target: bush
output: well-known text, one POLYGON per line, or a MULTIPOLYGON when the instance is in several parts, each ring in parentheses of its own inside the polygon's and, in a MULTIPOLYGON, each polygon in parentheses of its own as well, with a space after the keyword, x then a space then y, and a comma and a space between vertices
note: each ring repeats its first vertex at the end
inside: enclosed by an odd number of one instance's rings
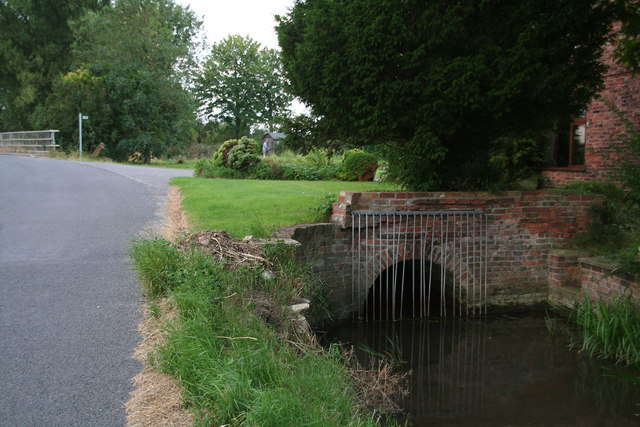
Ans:
POLYGON ((325 180, 333 180, 337 179, 337 175, 340 170, 341 166, 337 165, 327 165, 327 166, 319 170, 318 169, 319 176, 320 174, 320 179, 325 180))
POLYGON ((240 179, 244 178, 243 173, 240 171, 232 169, 222 166, 216 166, 215 161, 203 159, 196 162, 194 168, 194 176, 204 178, 217 178, 236 179, 240 179))
POLYGON ((260 161, 258 144, 253 140, 244 136, 238 142, 238 143, 229 150, 226 166, 236 170, 245 170, 260 161))
POLYGON ((625 195, 624 191, 619 187, 617 185, 610 182, 605 182, 595 181, 593 182, 574 182, 566 185, 564 189, 571 191, 577 194, 604 195, 608 200, 615 201, 621 201, 624 199, 625 195))
POLYGON ((232 139, 224 142, 213 155, 213 160, 216 166, 225 166, 228 156, 230 150, 237 144, 238 140, 236 139, 232 139))
POLYGON ((282 179, 287 180, 315 181, 320 179, 320 173, 312 168, 308 166, 304 165, 290 164, 281 164, 282 172, 282 179))
POLYGON ((283 150, 283 151, 273 155, 268 156, 268 159, 281 164, 306 164, 304 156, 295 153, 289 150, 283 150))
POLYGON ((303 159, 304 163, 309 166, 317 170, 322 169, 332 164, 332 157, 327 149, 313 148, 303 159))
POLYGON ((255 140, 243 136, 240 140, 232 139, 225 142, 213 155, 213 160, 216 166, 222 166, 237 170, 245 170, 255 164, 260 160, 259 155, 259 147, 255 140))
POLYGON ((268 159, 261 159, 260 161, 249 168, 247 172, 249 176, 256 179, 265 180, 278 180, 282 179, 282 169, 279 164, 268 159))
POLYGON ((303 159, 304 164, 318 171, 321 179, 326 180, 334 179, 336 178, 341 166, 341 159, 337 156, 333 155, 326 149, 315 148, 308 153, 303 159))
POLYGON ((355 149, 345 152, 341 168, 337 175, 341 180, 352 181, 369 181, 373 180, 378 165, 376 157, 374 155, 358 149, 355 149))

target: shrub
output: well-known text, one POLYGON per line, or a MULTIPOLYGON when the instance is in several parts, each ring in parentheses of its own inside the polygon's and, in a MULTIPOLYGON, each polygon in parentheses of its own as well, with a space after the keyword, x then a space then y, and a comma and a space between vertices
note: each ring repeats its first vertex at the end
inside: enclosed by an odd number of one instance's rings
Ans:
POLYGON ((309 152, 306 156, 303 157, 304 164, 318 171, 321 179, 327 180, 336 178, 341 166, 341 159, 337 156, 333 155, 326 149, 315 148, 309 152))
POLYGON ((337 177, 337 175, 340 170, 341 166, 337 165, 327 165, 327 166, 323 168, 318 170, 319 176, 320 174, 320 179, 325 180, 335 180, 337 177))
POLYGON ((261 159, 259 162, 251 166, 247 171, 249 176, 256 179, 265 180, 277 180, 282 179, 282 169, 277 163, 272 161, 268 159, 261 159))
POLYGON ((567 185, 563 188, 578 194, 604 195, 608 200, 617 201, 621 201, 624 199, 625 195, 624 191, 616 185, 610 182, 605 182, 596 181, 592 182, 574 182, 567 185))
POLYGON ((196 161, 194 168, 194 176, 204 178, 217 178, 236 179, 240 179, 244 178, 243 173, 239 171, 222 166, 217 166, 214 161, 210 160, 203 159, 196 161))
POLYGON ((213 160, 216 166, 225 166, 228 156, 230 150, 238 143, 238 139, 231 139, 224 142, 217 150, 213 155, 213 160))
POLYGON ((352 181, 369 181, 373 180, 378 165, 376 157, 374 155, 358 149, 355 149, 345 152, 341 168, 337 175, 341 180, 352 181))
POLYGON ((304 165, 292 164, 281 164, 282 172, 282 179, 287 180, 315 181, 320 179, 320 173, 312 168, 308 166, 304 165))
POLYGON ((309 166, 315 169, 320 170, 328 166, 332 163, 332 157, 327 149, 313 148, 303 159, 304 163, 309 166))
POLYGON ((260 161, 258 144, 252 139, 243 136, 238 142, 238 143, 229 150, 226 166, 236 170, 245 170, 260 161))
POLYGON ((305 157, 301 155, 295 153, 289 150, 286 150, 270 156, 267 158, 280 164, 305 164, 305 157))
POLYGON ((255 140, 243 136, 240 140, 232 139, 225 142, 213 155, 213 160, 216 166, 222 166, 237 170, 245 170, 259 161, 259 147, 255 140))

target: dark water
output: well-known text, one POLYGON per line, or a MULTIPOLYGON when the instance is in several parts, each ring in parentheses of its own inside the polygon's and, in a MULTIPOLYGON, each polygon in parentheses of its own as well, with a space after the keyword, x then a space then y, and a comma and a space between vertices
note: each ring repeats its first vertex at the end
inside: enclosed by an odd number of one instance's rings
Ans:
POLYGON ((402 369, 413 371, 409 381, 410 394, 399 401, 404 413, 399 420, 414 426, 640 426, 640 388, 620 378, 618 374, 630 371, 600 360, 590 359, 569 349, 570 330, 560 323, 550 329, 542 315, 515 318, 502 317, 479 319, 443 320, 418 320, 345 324, 326 333, 327 341, 355 344, 357 357, 366 364, 367 352, 357 348, 362 344, 401 363, 402 369))

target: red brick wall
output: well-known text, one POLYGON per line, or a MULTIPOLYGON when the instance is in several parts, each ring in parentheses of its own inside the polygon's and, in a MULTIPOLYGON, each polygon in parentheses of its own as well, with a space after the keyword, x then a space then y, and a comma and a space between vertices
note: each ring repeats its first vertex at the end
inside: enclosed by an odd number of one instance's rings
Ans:
POLYGON ((629 278, 624 277, 612 274, 615 267, 602 258, 579 258, 581 287, 590 298, 595 299, 602 299, 608 301, 612 301, 617 297, 631 297, 640 303, 640 285, 629 278))
POLYGON ((302 256, 326 282, 331 291, 331 299, 336 307, 336 318, 343 318, 354 308, 350 306, 352 295, 352 272, 351 257, 354 237, 351 233, 351 212, 367 210, 380 211, 422 211, 477 210, 485 212, 487 220, 487 273, 488 285, 487 302, 490 306, 506 308, 540 303, 547 298, 548 256, 551 249, 566 246, 575 234, 586 229, 589 221, 588 207, 599 200, 596 196, 581 196, 561 191, 535 191, 531 192, 479 193, 426 193, 404 192, 370 193, 342 192, 338 202, 334 204, 333 217, 334 225, 307 225, 288 228, 280 233, 280 237, 290 237, 302 242, 302 256))
POLYGON ((550 288, 566 286, 575 287, 580 287, 580 269, 578 263, 578 258, 586 255, 583 251, 571 250, 554 250, 549 252, 549 268, 548 283, 550 288))
POLYGON ((620 143, 620 138, 626 135, 626 127, 618 115, 612 110, 611 105, 618 109, 636 129, 640 129, 640 74, 634 75, 627 69, 615 63, 613 57, 614 45, 610 43, 605 46, 603 57, 603 62, 608 66, 608 70, 604 77, 604 89, 592 101, 588 107, 587 112, 585 166, 584 170, 575 170, 559 168, 554 168, 543 171, 547 187, 558 187, 573 181, 599 181, 610 180, 615 181, 614 171, 624 150, 624 145, 620 143))

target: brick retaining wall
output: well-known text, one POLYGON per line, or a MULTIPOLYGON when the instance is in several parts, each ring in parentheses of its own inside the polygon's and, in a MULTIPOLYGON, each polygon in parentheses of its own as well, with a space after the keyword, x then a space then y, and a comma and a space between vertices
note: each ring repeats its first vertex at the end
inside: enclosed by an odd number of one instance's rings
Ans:
POLYGON ((613 274, 615 273, 616 265, 601 257, 595 258, 579 258, 580 281, 580 285, 584 292, 593 299, 601 299, 609 301, 613 301, 616 297, 631 297, 640 303, 640 285, 631 278, 613 274))
POLYGON ((595 300, 613 301, 616 297, 631 297, 640 303, 640 284, 629 277, 616 274, 617 265, 603 257, 588 257, 585 251, 569 250, 552 250, 549 255, 549 299, 553 302, 572 307, 575 302, 580 302, 586 297, 595 300))
MULTIPOLYGON (((548 296, 549 250, 566 246, 575 234, 586 229, 589 221, 588 207, 600 199, 596 196, 582 196, 560 191, 533 191, 529 192, 507 192, 499 194, 472 192, 443 193, 393 192, 374 192, 370 193, 342 192, 338 202, 334 204, 332 224, 309 225, 290 227, 280 231, 279 236, 292 238, 302 242, 302 256, 328 285, 336 318, 345 318, 355 307, 351 306, 352 290, 352 255, 351 212, 364 210, 383 211, 429 211, 478 210, 486 213, 488 230, 487 252, 488 260, 488 288, 487 303, 494 308, 509 309, 541 303, 548 296)), ((403 258, 391 261, 399 262, 404 259, 404 254, 400 254, 403 258)))

